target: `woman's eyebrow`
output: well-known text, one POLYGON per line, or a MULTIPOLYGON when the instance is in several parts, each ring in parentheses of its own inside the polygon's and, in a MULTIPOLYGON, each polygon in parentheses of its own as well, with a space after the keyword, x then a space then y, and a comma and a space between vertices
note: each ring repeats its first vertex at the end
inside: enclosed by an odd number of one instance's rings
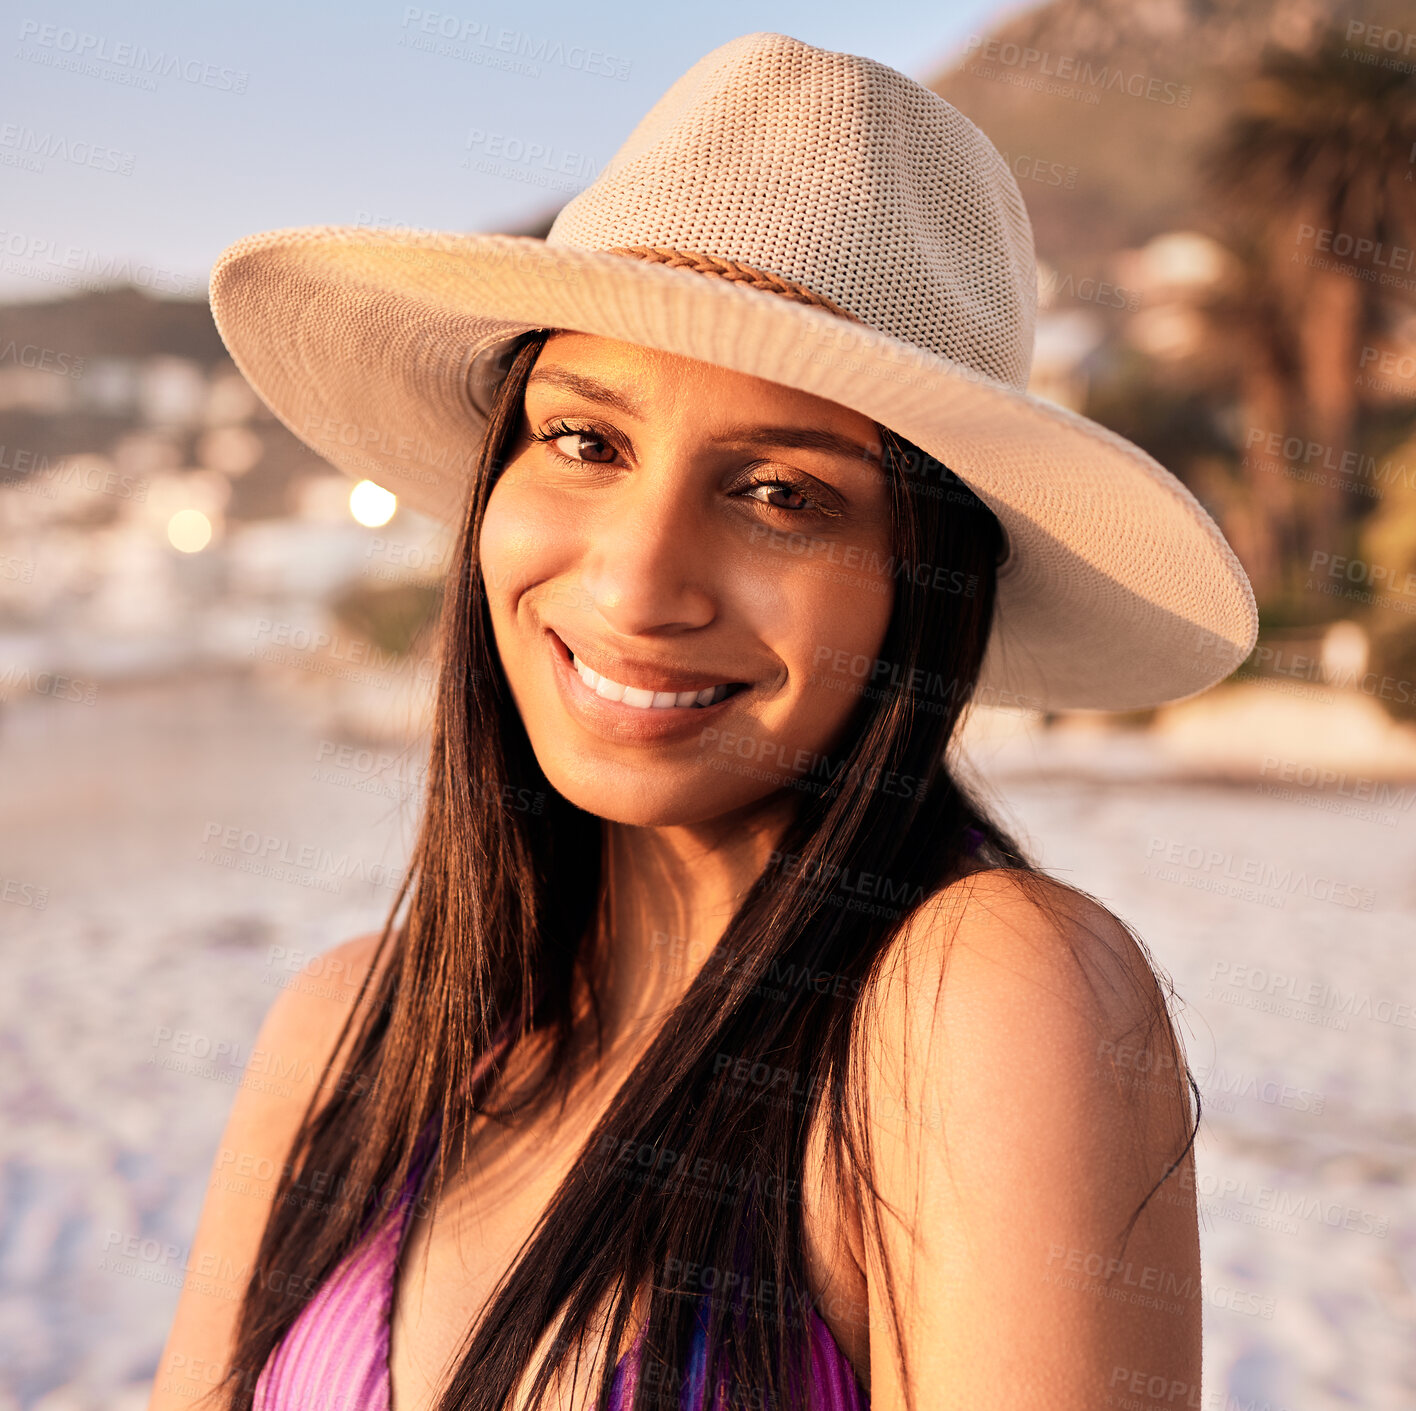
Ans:
POLYGON ((852 438, 825 428, 794 426, 733 428, 712 438, 716 443, 758 447, 781 447, 822 450, 838 454, 847 459, 858 460, 880 465, 882 455, 852 438))
MULTIPOLYGON (((711 438, 715 443, 757 447, 781 447, 827 451, 852 460, 881 465, 881 455, 852 438, 824 427, 771 426, 732 427, 711 438)), ((583 374, 560 368, 546 367, 534 369, 527 384, 544 383, 563 388, 589 400, 599 402, 632 417, 643 418, 639 404, 609 386, 583 374)))
POLYGON ((551 367, 537 367, 530 376, 527 385, 545 383, 561 387, 589 400, 598 401, 632 417, 638 417, 642 415, 639 405, 616 390, 594 379, 567 369, 551 367))

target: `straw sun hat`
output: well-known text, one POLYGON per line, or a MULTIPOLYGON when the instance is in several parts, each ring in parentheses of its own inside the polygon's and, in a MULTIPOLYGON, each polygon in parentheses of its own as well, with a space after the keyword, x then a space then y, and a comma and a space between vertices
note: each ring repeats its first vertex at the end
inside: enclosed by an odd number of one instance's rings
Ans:
POLYGON ((383 485, 412 507, 446 521, 461 511, 507 340, 534 328, 565 328, 635 343, 753 375, 846 405, 904 437, 949 466, 999 517, 1008 539, 979 699, 1007 706, 1127 710, 1190 696, 1228 675, 1252 650, 1258 621, 1247 576, 1211 518, 1177 479, 1134 444, 1087 418, 1028 394, 1037 291, 1031 223, 1010 168, 978 128, 941 97, 878 61, 816 48, 778 33, 751 33, 714 49, 671 85, 592 184, 563 207, 546 238, 316 226, 257 233, 226 248, 211 271, 210 300, 216 324, 237 366, 281 421, 336 468, 383 485))

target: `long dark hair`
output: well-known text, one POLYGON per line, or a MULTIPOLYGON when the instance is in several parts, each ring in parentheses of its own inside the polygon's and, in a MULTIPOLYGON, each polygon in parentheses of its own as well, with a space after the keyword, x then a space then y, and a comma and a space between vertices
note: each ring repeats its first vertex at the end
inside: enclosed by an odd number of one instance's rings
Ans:
MULTIPOLYGON (((796 814, 693 982, 614 1099, 468 1339, 435 1411, 500 1411, 562 1307, 565 1313, 530 1388, 536 1406, 592 1321, 610 1307, 597 1405, 604 1409, 638 1291, 649 1288, 638 1406, 677 1405, 705 1282, 688 1289, 672 1273, 695 1265, 725 1287, 777 1289, 771 1304, 708 1298, 709 1387, 723 1385, 729 1406, 803 1407, 809 1324, 799 1189, 810 1115, 823 1114, 834 1190, 854 1193, 867 1238, 884 1254, 863 1092, 861 1003, 889 945, 913 913, 963 871, 965 857, 1016 873, 1045 906, 1062 886, 1037 870, 964 782, 949 747, 977 683, 991 624, 1002 531, 989 509, 942 463, 884 429, 894 520, 895 602, 884 645, 830 766, 802 779, 796 814), (869 900, 840 879, 874 878, 869 900), (714 1173, 696 1186, 685 1172, 714 1173)), ((578 999, 588 995, 599 1025, 592 961, 605 882, 602 821, 558 795, 540 769, 509 690, 494 643, 477 550, 486 504, 520 425, 526 381, 549 333, 539 330, 509 347, 445 588, 439 630, 440 668, 423 814, 407 877, 383 928, 377 955, 323 1079, 324 1105, 312 1100, 283 1172, 240 1310, 227 1405, 248 1411, 257 1374, 309 1297, 409 1177, 419 1134, 438 1121, 463 1152, 473 1117, 526 1121, 565 1082, 578 999), (495 1108, 470 1084, 499 1027, 542 1034, 550 1060, 536 1081, 495 1108), (336 1175, 329 1199, 307 1198, 336 1175)), ((1147 998, 1173 1058, 1199 1101, 1158 986, 1147 998)), ((451 1142, 443 1139, 424 1199, 443 1191, 451 1142)), ((886 1269, 896 1359, 903 1370, 899 1307, 886 1269)))

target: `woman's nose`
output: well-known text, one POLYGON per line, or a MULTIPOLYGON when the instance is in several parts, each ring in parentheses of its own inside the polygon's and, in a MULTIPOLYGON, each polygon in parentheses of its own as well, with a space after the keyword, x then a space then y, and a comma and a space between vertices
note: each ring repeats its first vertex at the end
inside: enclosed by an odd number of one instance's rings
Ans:
POLYGON ((660 630, 707 626, 716 615, 718 598, 715 574, 722 571, 721 555, 714 556, 704 523, 686 504, 682 492, 651 483, 651 473, 641 472, 595 514, 587 529, 581 573, 582 584, 605 621, 624 636, 660 630))

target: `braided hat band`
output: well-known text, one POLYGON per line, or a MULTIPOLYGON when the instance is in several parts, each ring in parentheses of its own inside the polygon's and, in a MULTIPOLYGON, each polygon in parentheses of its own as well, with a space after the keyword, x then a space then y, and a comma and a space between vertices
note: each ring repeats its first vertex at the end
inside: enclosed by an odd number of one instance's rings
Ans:
POLYGON ((395 492, 401 503, 444 522, 458 519, 479 460, 489 401, 513 343, 531 329, 579 331, 744 373, 848 407, 942 463, 995 514, 1012 550, 998 574, 995 612, 978 699, 1038 709, 1135 709, 1186 698, 1230 674, 1252 651, 1258 619, 1247 576, 1213 520, 1185 486, 1139 446, 1085 416, 1029 393, 1038 290, 1031 224, 1010 165, 974 124, 942 96, 880 62, 760 31, 716 47, 667 87, 591 184, 562 207, 545 238, 324 225, 257 233, 228 246, 211 271, 212 315, 235 363, 276 416, 333 466, 395 492))
POLYGON ((682 250, 661 246, 614 247, 608 253, 630 257, 673 268, 685 268, 709 276, 779 295, 806 305, 822 308, 835 315, 860 324, 865 322, 848 310, 801 284, 776 274, 755 268, 742 262, 699 252, 682 250))
MULTIPOLYGON (((808 306, 819 307, 839 317, 863 325, 864 320, 824 296, 797 282, 739 261, 696 251, 681 250, 665 246, 631 246, 614 248, 604 252, 676 269, 685 269, 746 287, 769 292, 808 306)), ((468 381, 474 401, 484 413, 487 409, 488 389, 485 385, 478 387, 474 378, 468 381)), ((474 363, 469 371, 486 373, 474 363)), ((501 370, 506 365, 503 358, 495 364, 501 370)), ((553 332, 552 328, 540 328, 537 332, 553 332)))

